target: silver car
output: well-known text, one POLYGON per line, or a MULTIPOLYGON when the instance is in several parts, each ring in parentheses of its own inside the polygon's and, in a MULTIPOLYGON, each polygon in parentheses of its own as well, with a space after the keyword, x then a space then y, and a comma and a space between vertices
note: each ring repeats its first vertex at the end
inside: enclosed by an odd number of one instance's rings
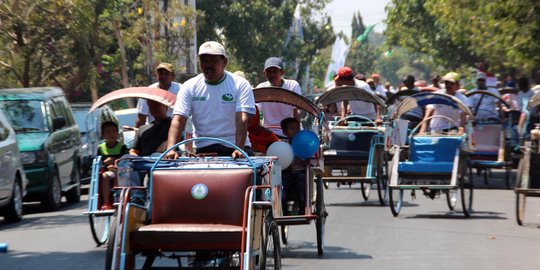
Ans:
POLYGON ((4 222, 17 222, 21 220, 23 215, 23 198, 26 194, 26 186, 28 182, 21 162, 19 149, 17 145, 16 134, 3 112, 0 109, 0 215, 4 215, 4 222))

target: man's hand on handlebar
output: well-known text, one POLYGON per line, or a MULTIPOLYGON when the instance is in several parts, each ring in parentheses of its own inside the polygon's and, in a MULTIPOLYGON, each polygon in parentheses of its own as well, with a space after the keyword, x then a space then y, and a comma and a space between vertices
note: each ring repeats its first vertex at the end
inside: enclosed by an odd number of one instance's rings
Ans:
POLYGON ((164 159, 177 159, 179 158, 179 154, 174 150, 169 151, 165 156, 164 159))
POLYGON ((243 154, 238 150, 234 150, 232 154, 232 157, 235 159, 240 158, 244 158, 243 154))

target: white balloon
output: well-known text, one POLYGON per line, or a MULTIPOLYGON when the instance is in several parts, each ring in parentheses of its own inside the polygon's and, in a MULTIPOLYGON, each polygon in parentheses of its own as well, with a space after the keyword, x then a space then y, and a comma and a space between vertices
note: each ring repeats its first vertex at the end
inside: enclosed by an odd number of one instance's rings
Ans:
POLYGON ((266 153, 267 156, 277 156, 282 169, 283 170, 289 167, 293 161, 294 155, 292 147, 289 143, 282 141, 276 141, 269 146, 266 153))

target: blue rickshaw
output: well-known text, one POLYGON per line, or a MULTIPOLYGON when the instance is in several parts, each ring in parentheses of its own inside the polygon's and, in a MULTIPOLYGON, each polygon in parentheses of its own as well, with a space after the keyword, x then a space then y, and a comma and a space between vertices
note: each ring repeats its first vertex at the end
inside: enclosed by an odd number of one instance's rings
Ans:
POLYGON ((435 115, 421 121, 408 135, 408 144, 395 144, 390 151, 392 158, 390 168, 389 195, 389 203, 392 214, 397 217, 402 209, 405 190, 411 190, 411 194, 414 198, 416 190, 421 190, 424 195, 432 199, 438 198, 442 194, 446 195, 447 204, 450 210, 454 210, 457 200, 458 190, 460 191, 463 214, 467 217, 472 213, 473 187, 473 182, 468 172, 470 167, 468 157, 471 147, 472 123, 474 116, 468 107, 456 98, 452 96, 440 93, 430 93, 426 92, 412 95, 403 100, 398 106, 395 112, 394 122, 399 121, 402 115, 414 109, 432 104, 440 104, 452 107, 465 113, 468 118, 465 134, 459 134, 455 131, 443 132, 429 132, 422 134, 416 134, 423 122, 436 118, 443 118, 459 126, 454 120, 442 115, 435 115))

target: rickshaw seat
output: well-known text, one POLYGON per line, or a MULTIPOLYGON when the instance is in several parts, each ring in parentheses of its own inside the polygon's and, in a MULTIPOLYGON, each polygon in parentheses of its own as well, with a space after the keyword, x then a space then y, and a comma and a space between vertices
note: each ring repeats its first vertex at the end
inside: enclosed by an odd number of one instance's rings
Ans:
POLYGON ((474 154, 483 156, 488 155, 493 155, 497 156, 499 149, 501 146, 501 132, 504 127, 502 124, 478 124, 474 129, 475 138, 476 142, 474 154))
POLYGON ((190 250, 239 250, 241 245, 245 191, 253 182, 253 171, 249 169, 219 169, 169 170, 154 170, 152 178, 151 223, 142 227, 130 234, 132 246, 135 250, 167 250, 171 251, 190 250), (195 189, 203 185, 207 187, 207 195, 202 198, 196 195, 195 189))
POLYGON ((424 136, 416 136, 411 138, 410 151, 410 157, 409 161, 399 163, 398 172, 441 173, 451 173, 453 168, 454 159, 456 152, 461 145, 462 141, 462 136, 446 136, 442 137, 424 136))
POLYGON ((329 149, 323 153, 326 164, 336 162, 340 164, 354 162, 352 165, 358 165, 357 160, 368 160, 373 137, 381 133, 377 129, 359 130, 342 129, 338 130, 332 130, 331 137, 329 144, 329 149))

